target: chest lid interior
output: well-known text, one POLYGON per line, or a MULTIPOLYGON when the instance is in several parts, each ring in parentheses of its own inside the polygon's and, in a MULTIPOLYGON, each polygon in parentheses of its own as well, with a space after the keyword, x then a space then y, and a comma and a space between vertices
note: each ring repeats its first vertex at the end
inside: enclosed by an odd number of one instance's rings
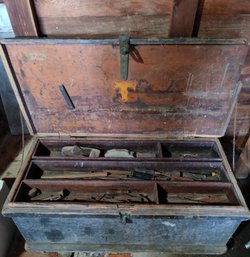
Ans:
POLYGON ((133 39, 123 41, 118 39, 106 40, 87 40, 29 39, 22 40, 14 39, 2 42, 2 56, 20 105, 32 133, 44 134, 97 135, 148 135, 153 136, 160 135, 170 137, 203 136, 222 136, 225 131, 240 89, 239 78, 240 72, 249 48, 244 40, 201 40, 179 39, 145 40, 133 39))

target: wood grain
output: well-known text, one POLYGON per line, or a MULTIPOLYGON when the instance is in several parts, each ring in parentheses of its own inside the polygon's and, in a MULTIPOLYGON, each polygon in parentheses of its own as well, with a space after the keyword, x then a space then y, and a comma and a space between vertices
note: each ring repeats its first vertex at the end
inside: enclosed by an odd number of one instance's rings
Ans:
POLYGON ((129 78, 128 83, 132 82, 136 84, 136 89, 126 88, 127 99, 122 97, 124 88, 115 87, 115 83, 120 81, 119 76, 119 47, 110 45, 66 43, 50 40, 31 43, 6 44, 6 47, 22 92, 22 96, 27 104, 36 130, 40 133, 81 133, 162 134, 170 136, 205 135, 222 135, 229 107, 233 99, 239 76, 239 69, 249 48, 245 45, 208 45, 204 44, 194 45, 137 45, 130 55, 129 78), (73 110, 69 110, 58 88, 60 84, 64 84, 76 108, 73 110))
POLYGON ((245 146, 242 152, 241 153, 240 157, 237 162, 236 164, 236 168, 235 173, 237 178, 247 178, 250 173, 250 137, 249 137, 245 146))
MULTIPOLYGON (((239 95, 238 100, 237 106, 237 110, 233 110, 236 111, 236 144, 239 149, 244 148, 244 146, 250 134, 250 100, 249 102, 250 96, 250 76, 243 80, 243 86, 239 95)), ((231 137, 234 135, 234 112, 233 114, 229 124, 226 132, 226 136, 231 137)))
MULTIPOLYGON (((19 106, 12 88, 10 84, 9 79, 4 68, 1 58, 0 59, 0 79, 1 83, 0 90, 0 94, 2 102, 4 108, 2 113, 5 113, 8 123, 10 131, 12 135, 20 135, 22 132, 21 124, 20 119, 19 106)), ((28 133, 28 131, 24 123, 25 128, 24 129, 25 133, 28 133)))
POLYGON ((232 116, 230 121, 226 132, 225 135, 232 138, 234 134, 234 118, 235 114, 234 114, 236 111, 236 146, 240 149, 244 149, 244 147, 250 134, 250 79, 250 53, 249 52, 243 69, 244 70, 242 70, 240 79, 242 83, 242 88, 237 101, 237 110, 235 109, 232 116))
POLYGON ((13 70, 9 59, 7 55, 6 54, 5 47, 2 45, 0 45, 0 56, 7 75, 9 80, 9 82, 12 88, 18 104, 20 110, 26 123, 27 128, 30 134, 33 135, 34 128, 32 128, 30 118, 27 114, 26 106, 25 102, 21 98, 18 90, 20 90, 16 87, 16 83, 17 83, 15 75, 13 74, 13 70))
POLYGON ((39 34, 39 30, 36 21, 36 15, 34 10, 33 3, 31 0, 3 0, 6 5, 13 29, 16 37, 37 37, 39 34))
MULTIPOLYGON (((237 1, 231 0, 206 0, 204 3, 203 13, 200 26, 199 37, 208 38, 245 38, 250 41, 250 1, 246 0, 241 0, 237 1)), ((250 104, 248 100, 250 97, 250 53, 249 53, 241 74, 241 80, 243 84, 242 90, 239 96, 238 101, 237 116, 236 125, 237 147, 242 148, 246 142, 250 132, 249 130, 250 126, 250 104)), ((232 117, 225 136, 232 137, 233 135, 233 130, 234 118, 232 117)))
POLYGON ((82 37, 96 34, 103 36, 108 35, 113 36, 121 34, 128 34, 134 37, 139 37, 156 36, 163 37, 168 35, 168 27, 172 4, 173 0, 136 0, 132 1, 128 0, 121 1, 117 0, 113 1, 105 0, 85 0, 67 1, 53 0, 55 1, 45 0, 42 1, 36 0, 34 2, 42 34, 49 36, 57 36, 68 35, 82 37))
POLYGON ((171 16, 171 20, 169 34, 170 37, 191 37, 193 33, 196 17, 200 2, 200 0, 174 0, 173 3, 173 7, 171 16))
POLYGON ((200 37, 225 38, 245 38, 250 39, 250 2, 247 0, 241 0, 237 1, 233 0, 206 0, 204 4, 203 14, 202 17, 199 34, 200 37))

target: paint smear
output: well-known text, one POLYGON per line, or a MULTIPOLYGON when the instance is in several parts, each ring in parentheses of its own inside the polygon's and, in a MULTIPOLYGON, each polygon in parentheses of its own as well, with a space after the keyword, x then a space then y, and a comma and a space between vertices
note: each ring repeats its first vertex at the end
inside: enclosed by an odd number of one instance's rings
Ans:
POLYGON ((176 224, 166 221, 162 222, 163 225, 171 227, 175 227, 176 225, 176 224))
POLYGON ((137 85, 136 81, 123 81, 119 82, 115 82, 115 89, 119 89, 119 93, 121 94, 122 101, 126 102, 128 99, 128 92, 129 94, 128 89, 130 89, 135 90, 137 85))

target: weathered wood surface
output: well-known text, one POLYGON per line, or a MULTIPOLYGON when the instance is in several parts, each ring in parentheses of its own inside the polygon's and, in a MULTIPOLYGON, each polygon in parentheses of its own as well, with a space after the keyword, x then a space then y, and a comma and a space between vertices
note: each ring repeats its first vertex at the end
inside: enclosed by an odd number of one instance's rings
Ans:
POLYGON ((236 164, 236 168, 235 173, 237 178, 247 178, 250 173, 250 137, 249 137, 247 142, 236 164))
POLYGON ((32 0, 4 0, 4 2, 7 8, 14 32, 16 37, 36 37, 39 35, 39 31, 36 20, 36 16, 32 0))
POLYGON ((27 112, 25 111, 26 105, 20 97, 18 90, 18 89, 16 86, 17 81, 16 80, 15 76, 12 72, 11 63, 10 65, 9 60, 7 56, 6 55, 3 45, 1 45, 0 50, 0 54, 1 60, 3 64, 4 68, 9 80, 9 85, 4 89, 4 93, 5 95, 8 91, 12 92, 11 89, 8 89, 8 86, 11 85, 12 89, 14 92, 16 99, 18 103, 18 107, 19 107, 26 122, 26 126, 31 135, 33 133, 33 129, 31 127, 30 120, 29 122, 29 117, 27 116, 27 112))
POLYGON ((34 1, 34 2, 41 31, 43 35, 54 36, 61 36, 65 35, 70 36, 88 36, 92 35, 109 36, 114 37, 115 35, 126 34, 132 35, 134 37, 145 37, 149 36, 162 37, 168 36, 169 20, 173 0, 152 0, 137 0, 133 1, 127 0, 121 1, 117 0, 113 1, 105 0, 92 0, 62 1, 58 0, 52 1, 48 0, 40 1, 34 1))
MULTIPOLYGON (((238 109, 233 111, 236 112, 236 146, 241 149, 243 149, 249 136, 250 136, 250 53, 248 53, 244 68, 241 73, 241 77, 240 79, 242 83, 242 88, 238 98, 237 108, 238 109)), ((234 114, 231 119, 228 127, 226 132, 226 136, 228 136, 232 137, 234 133, 234 114)), ((250 27, 250 22, 249 25, 250 27)))
MULTIPOLYGON (((246 0, 241 0, 237 1, 231 0, 206 0, 204 3, 204 7, 198 36, 206 38, 245 38, 250 41, 250 1, 246 0)), ((244 68, 242 71, 242 75, 241 79, 243 83, 243 87, 238 100, 236 133, 237 139, 236 143, 239 148, 243 147, 249 135, 250 121, 250 109, 249 105, 250 93, 250 52, 249 54, 244 68)), ((226 135, 232 138, 233 134, 233 128, 234 118, 232 117, 227 130, 226 135)))
POLYGON ((173 3, 173 7, 171 15, 171 19, 169 32, 169 36, 172 37, 190 37, 193 35, 193 31, 195 26, 199 26, 196 23, 196 18, 198 22, 199 20, 199 8, 203 1, 199 0, 174 0, 173 3))
MULTIPOLYGON (((20 118, 19 113, 19 107, 12 89, 7 75, 3 66, 3 64, 1 58, 0 59, 0 96, 2 100, 3 108, 2 112, 5 113, 11 133, 14 135, 21 134, 20 118)), ((5 4, 1 3, 0 4, 0 38, 10 38, 14 37, 14 35, 5 4)), ((7 127, 7 123, 6 121, 6 125, 7 127)))
POLYGON ((205 0, 204 5, 199 34, 200 37, 223 38, 250 38, 250 4, 248 0, 237 0, 239 1, 231 0, 205 0))
POLYGON ((70 250, 73 246, 75 250, 93 251, 100 250, 112 251, 116 250, 121 251, 169 251, 178 253, 188 253, 214 252, 214 248, 219 248, 223 249, 231 235, 239 225, 240 219, 234 218, 231 219, 216 217, 209 218, 205 217, 176 217, 172 216, 164 217, 150 217, 146 218, 142 216, 132 216, 128 215, 127 222, 123 222, 121 216, 117 215, 111 216, 96 216, 84 217, 84 215, 76 216, 61 215, 51 216, 46 215, 32 216, 28 216, 23 215, 14 218, 19 228, 22 232, 27 240, 27 244, 39 250, 70 250), (185 248, 179 247, 183 244, 185 248))
MULTIPOLYGON (((22 133, 21 123, 20 116, 20 110, 15 96, 12 88, 10 84, 9 79, 5 71, 1 58, 0 59, 0 94, 2 101, 5 113, 8 123, 10 131, 12 135, 18 135, 22 133)), ((28 133, 27 127, 23 121, 24 133, 28 133)))
POLYGON ((237 110, 236 111, 235 109, 233 114, 226 132, 226 136, 232 137, 234 133, 234 123, 235 111, 236 113, 236 146, 241 149, 243 149, 250 134, 250 75, 249 73, 249 77, 243 78, 242 77, 243 85, 243 86, 239 95, 238 100, 237 106, 237 110))
POLYGON ((243 63, 248 49, 247 45, 161 45, 143 45, 137 46, 130 55, 129 80, 125 82, 119 80, 119 47, 108 45, 67 43, 63 40, 58 46, 54 40, 43 42, 11 43, 6 45, 7 50, 22 91, 22 96, 25 100, 37 132, 94 133, 160 133, 174 136, 199 135, 222 135, 230 105, 235 96, 240 67, 243 63), (76 108, 70 111, 59 89, 61 83, 65 86, 76 108))

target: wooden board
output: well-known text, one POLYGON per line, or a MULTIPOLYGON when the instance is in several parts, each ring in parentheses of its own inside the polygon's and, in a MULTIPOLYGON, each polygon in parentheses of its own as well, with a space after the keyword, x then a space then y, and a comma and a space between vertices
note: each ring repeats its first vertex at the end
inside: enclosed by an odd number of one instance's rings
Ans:
POLYGON ((206 0, 204 3, 204 7, 201 22, 199 34, 200 37, 209 37, 214 38, 218 37, 223 38, 250 38, 250 4, 248 0, 237 0, 239 1, 231 0, 206 0))
POLYGON ((191 37, 193 34, 194 27, 196 27, 199 25, 195 23, 198 22, 200 13, 198 13, 200 7, 202 7, 202 1, 200 0, 174 0, 172 13, 171 16, 171 21, 169 35, 171 37, 191 37), (197 22, 196 20, 197 17, 197 22))
MULTIPOLYGON (((1 83, 0 90, 0 95, 2 100, 3 108, 5 114, 7 119, 9 128, 12 135, 20 135, 22 132, 22 128, 20 118, 20 110, 17 101, 5 70, 1 58, 0 59, 0 79, 1 83)), ((26 127, 24 121, 24 133, 28 135, 28 131, 26 127)))
POLYGON ((3 0, 6 5, 13 29, 16 37, 36 37, 39 35, 39 31, 36 20, 36 15, 35 13, 33 4, 31 0, 3 0))
POLYGON ((250 137, 249 137, 245 146, 245 147, 242 152, 239 159, 237 160, 236 167, 235 171, 236 177, 240 179, 241 178, 246 179, 250 173, 250 137))
POLYGON ((176 45, 176 41, 166 40, 164 44, 158 45, 149 44, 148 40, 146 45, 136 45, 130 55, 128 81, 121 81, 119 76, 120 72, 120 51, 116 41, 103 43, 77 40, 35 40, 19 41, 6 41, 6 48, 20 87, 21 95, 27 105, 36 133, 81 133, 92 134, 99 133, 122 134, 161 134, 169 136, 190 136, 203 135, 216 136, 223 135, 233 101, 238 91, 237 80, 238 82, 240 68, 243 63, 249 47, 241 41, 224 43, 220 41, 209 44, 189 41, 176 45), (59 88, 62 83, 65 87, 75 106, 74 110, 69 110, 59 88))
MULTIPOLYGON (((243 79, 243 85, 240 93, 238 98, 237 109, 237 111, 235 108, 234 112, 236 112, 236 144, 239 149, 245 148, 244 147, 244 146, 250 134, 250 77, 243 79)), ((234 132, 234 122, 235 114, 233 113, 229 124, 226 132, 226 136, 231 137, 233 136, 234 132)))
POLYGON ((113 1, 105 0, 90 0, 63 1, 57 0, 53 1, 47 0, 41 1, 34 1, 40 28, 43 35, 54 36, 61 36, 65 35, 70 36, 81 36, 100 35, 113 36, 123 34, 129 34, 135 37, 143 37, 148 36, 163 37, 168 35, 169 19, 173 0, 145 0, 136 0, 132 1, 128 0, 121 1, 117 0, 113 1))
MULTIPOLYGON (((236 113, 236 146, 241 149, 243 149, 247 140, 250 135, 250 54, 249 52, 243 69, 241 75, 242 88, 238 98, 237 109, 238 110, 234 110, 236 113)), ((228 136, 233 136, 234 132, 234 115, 233 115, 230 121, 226 134, 228 136)))
MULTIPOLYGON (((245 38, 250 41, 250 1, 246 0, 207 0, 204 2, 204 6, 198 37, 209 38, 245 38)), ((238 100, 236 132, 237 139, 236 143, 239 148, 243 147, 249 135, 250 118, 249 103, 248 99, 250 98, 250 53, 249 53, 243 70, 241 80, 243 84, 242 90, 239 96, 238 100)), ((234 118, 233 116, 227 129, 226 136, 231 137, 233 136, 234 118)))

